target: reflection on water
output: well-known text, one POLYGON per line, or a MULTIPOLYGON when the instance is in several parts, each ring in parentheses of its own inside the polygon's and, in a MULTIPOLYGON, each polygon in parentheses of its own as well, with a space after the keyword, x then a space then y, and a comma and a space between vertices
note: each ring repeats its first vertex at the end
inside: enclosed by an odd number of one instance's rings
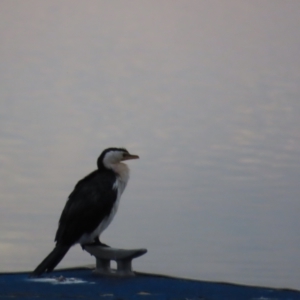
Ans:
MULTIPOLYGON (((0 174, 1 204, 0 271, 32 270, 52 248, 58 219, 65 202, 76 182, 95 168, 97 157, 104 147, 124 146, 141 157, 140 161, 128 162, 133 172, 115 220, 103 235, 103 241, 115 247, 147 247, 150 253, 135 262, 135 269, 147 272, 163 273, 200 279, 299 288, 300 265, 299 211, 300 144, 299 133, 300 123, 298 50, 297 30, 299 7, 295 4, 281 5, 265 0, 264 7, 233 1, 225 6, 221 0, 217 11, 208 3, 197 2, 164 4, 160 7, 133 1, 130 7, 91 1, 91 6, 82 5, 80 1, 71 4, 30 2, 16 7, 7 1, 0 13, 1 37, 1 97, 0 123, 1 165, 0 174)), ((93 259, 77 246, 70 251, 60 266, 74 266, 93 263, 93 259)))

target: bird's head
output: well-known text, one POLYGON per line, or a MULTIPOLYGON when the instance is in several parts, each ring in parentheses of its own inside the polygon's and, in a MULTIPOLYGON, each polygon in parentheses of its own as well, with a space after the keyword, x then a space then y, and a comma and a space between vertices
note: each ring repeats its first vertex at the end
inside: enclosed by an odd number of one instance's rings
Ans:
POLYGON ((139 157, 138 155, 134 155, 129 153, 126 149, 122 148, 106 148, 101 154, 98 159, 97 164, 99 169, 104 167, 110 169, 111 169, 113 165, 120 163, 121 161, 133 159, 138 159, 139 157))

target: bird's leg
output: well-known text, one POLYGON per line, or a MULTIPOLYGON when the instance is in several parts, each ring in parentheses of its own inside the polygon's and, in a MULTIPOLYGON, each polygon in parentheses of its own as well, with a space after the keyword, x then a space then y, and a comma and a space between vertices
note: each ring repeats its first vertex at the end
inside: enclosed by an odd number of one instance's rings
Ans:
POLYGON ((93 241, 92 245, 96 246, 107 247, 111 247, 105 244, 100 241, 99 237, 97 237, 94 239, 94 243, 93 241))
POLYGON ((111 247, 105 244, 100 241, 99 237, 96 237, 94 240, 94 242, 81 245, 81 246, 84 251, 85 246, 94 246, 109 247, 109 248, 111 247))

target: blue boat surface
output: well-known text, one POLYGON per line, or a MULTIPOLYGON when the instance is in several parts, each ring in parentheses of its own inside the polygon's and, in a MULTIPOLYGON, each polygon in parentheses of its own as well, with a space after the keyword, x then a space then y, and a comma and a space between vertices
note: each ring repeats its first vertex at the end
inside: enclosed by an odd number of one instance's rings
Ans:
POLYGON ((122 278, 114 277, 104 277, 93 274, 90 268, 73 268, 71 269, 58 270, 39 278, 29 278, 29 273, 0 273, 0 299, 43 299, 47 300, 54 299, 105 299, 110 300, 133 299, 141 299, 146 300, 155 299, 213 300, 219 300, 224 299, 235 300, 295 300, 300 299, 300 291, 294 290, 247 286, 225 283, 199 281, 152 274, 138 273, 133 277, 122 278))

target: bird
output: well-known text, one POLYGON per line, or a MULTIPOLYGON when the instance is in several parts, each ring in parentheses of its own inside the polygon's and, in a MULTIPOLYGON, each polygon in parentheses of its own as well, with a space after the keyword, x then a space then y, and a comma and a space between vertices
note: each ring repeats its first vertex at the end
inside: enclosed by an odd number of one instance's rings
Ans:
POLYGON ((51 272, 60 262, 72 246, 79 243, 83 249, 87 245, 92 245, 106 247, 110 247, 100 241, 100 234, 106 229, 113 219, 118 209, 120 198, 125 189, 129 179, 129 167, 122 161, 140 158, 139 156, 131 154, 124 148, 111 147, 104 150, 97 159, 97 169, 79 181, 75 186, 68 198, 59 220, 58 227, 55 237, 56 244, 54 248, 50 253, 36 268, 29 277, 37 277, 45 273, 51 272))

